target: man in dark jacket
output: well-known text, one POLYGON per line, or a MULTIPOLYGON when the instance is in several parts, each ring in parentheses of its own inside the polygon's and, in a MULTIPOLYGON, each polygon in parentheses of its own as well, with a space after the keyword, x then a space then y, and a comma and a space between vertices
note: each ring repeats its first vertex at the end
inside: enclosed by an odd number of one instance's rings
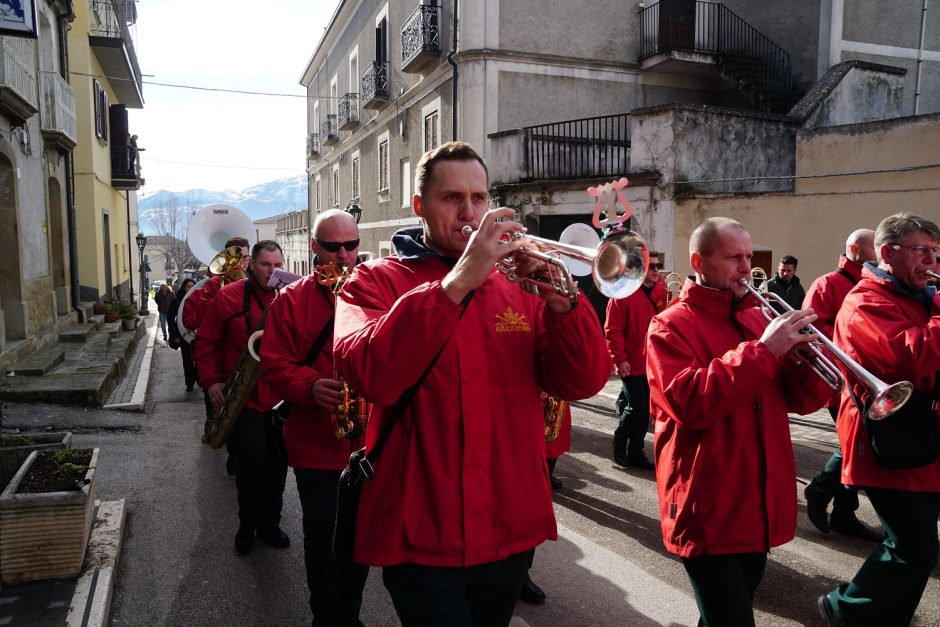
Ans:
MULTIPOLYGON (((786 255, 780 261, 776 276, 768 281, 767 290, 780 296, 794 309, 801 309, 805 296, 805 291, 801 284, 799 277, 795 275, 798 261, 793 255, 786 255)), ((779 311, 784 311, 784 307, 774 307, 779 311)))
POLYGON ((159 291, 155 294, 154 299, 158 307, 159 317, 159 321, 164 342, 168 339, 167 332, 167 316, 171 305, 175 297, 173 292, 165 282, 160 287, 159 291))
POLYGON ((194 387, 198 382, 196 367, 192 354, 193 346, 182 338, 178 325, 178 313, 180 305, 187 294, 194 284, 194 279, 189 278, 184 280, 168 310, 169 334, 169 346, 174 349, 180 349, 183 363, 185 383, 187 392, 193 391, 194 387))

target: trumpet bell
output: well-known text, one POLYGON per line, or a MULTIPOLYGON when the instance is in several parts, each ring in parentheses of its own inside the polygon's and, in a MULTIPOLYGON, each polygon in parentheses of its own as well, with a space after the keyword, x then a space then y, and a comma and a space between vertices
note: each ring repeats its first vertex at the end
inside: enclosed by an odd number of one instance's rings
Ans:
POLYGON ((884 420, 901 408, 909 399, 913 391, 913 387, 911 383, 906 381, 902 381, 897 383, 889 385, 875 394, 870 407, 867 412, 866 417, 872 420, 884 420))
POLYGON ((623 298, 630 295, 640 287, 645 279, 649 262, 649 251, 644 241, 631 230, 612 231, 603 241, 598 248, 593 266, 593 279, 600 292, 610 298, 623 298))
MULTIPOLYGON (((564 229, 559 236, 559 243, 566 245, 576 246, 592 250, 596 248, 600 242, 600 238, 596 232, 591 226, 581 223, 573 223, 564 229)), ((572 276, 582 277, 592 274, 592 265, 588 263, 569 257, 563 257, 562 260, 565 265, 572 276)))

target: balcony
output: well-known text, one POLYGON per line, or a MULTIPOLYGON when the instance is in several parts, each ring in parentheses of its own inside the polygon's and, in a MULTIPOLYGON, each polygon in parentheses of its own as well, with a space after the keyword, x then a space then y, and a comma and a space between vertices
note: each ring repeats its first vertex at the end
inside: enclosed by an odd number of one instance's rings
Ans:
POLYGON ((89 44, 102 68, 103 74, 111 79, 110 84, 120 102, 131 108, 142 108, 143 104, 141 72, 128 26, 136 21, 136 10, 132 0, 90 0, 89 27, 89 44))
POLYGON ((339 139, 337 125, 337 118, 336 114, 327 114, 321 123, 319 135, 320 143, 325 146, 337 143, 339 139))
POLYGON ((13 117, 24 121, 38 112, 36 52, 35 40, 17 37, 3 37, 0 46, 0 109, 13 117))
POLYGON ((361 77, 361 88, 360 92, 361 98, 361 106, 365 109, 380 109, 386 105, 389 99, 388 63, 381 63, 373 61, 368 67, 361 77))
POLYGON ((318 133, 309 133, 306 143, 306 157, 309 159, 318 157, 320 152, 319 137, 318 133))
POLYGON ((66 150, 74 148, 77 143, 77 129, 75 99, 75 92, 65 80, 55 72, 43 71, 40 83, 42 95, 40 115, 41 132, 46 140, 66 150))
POLYGON ((419 5, 411 16, 401 28, 401 68, 403 72, 418 73, 433 63, 439 62, 441 53, 439 23, 439 8, 434 6, 419 5))
POLYGON ((139 190, 144 181, 141 177, 141 172, 139 156, 139 149, 134 145, 117 146, 112 144, 111 149, 111 163, 112 175, 111 186, 116 189, 125 190, 139 190))
POLYGON ((338 126, 339 130, 353 130, 359 123, 358 93, 347 93, 339 100, 338 107, 338 126))

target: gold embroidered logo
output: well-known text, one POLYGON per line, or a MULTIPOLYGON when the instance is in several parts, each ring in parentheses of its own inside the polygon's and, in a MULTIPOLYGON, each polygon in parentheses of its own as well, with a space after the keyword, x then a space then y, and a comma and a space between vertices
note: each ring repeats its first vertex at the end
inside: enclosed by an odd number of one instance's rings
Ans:
POLYGON ((525 315, 517 313, 510 306, 505 313, 496 315, 495 329, 497 333, 512 332, 531 332, 531 325, 525 319, 525 315))

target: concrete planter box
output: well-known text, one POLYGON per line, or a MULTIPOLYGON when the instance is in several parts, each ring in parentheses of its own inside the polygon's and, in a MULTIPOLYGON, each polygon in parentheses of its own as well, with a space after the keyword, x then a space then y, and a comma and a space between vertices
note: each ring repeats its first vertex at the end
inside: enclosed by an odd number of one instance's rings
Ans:
POLYGON ((80 574, 93 518, 98 463, 100 449, 94 448, 86 476, 87 482, 81 491, 16 494, 17 490, 39 452, 32 452, 0 497, 0 573, 4 585, 23 583, 36 580, 73 578, 80 574))
POLYGON ((39 432, 37 433, 7 434, 12 438, 23 438, 31 443, 18 446, 6 447, 0 447, 0 491, 7 487, 10 481, 18 471, 32 451, 71 448, 72 432, 39 432))

